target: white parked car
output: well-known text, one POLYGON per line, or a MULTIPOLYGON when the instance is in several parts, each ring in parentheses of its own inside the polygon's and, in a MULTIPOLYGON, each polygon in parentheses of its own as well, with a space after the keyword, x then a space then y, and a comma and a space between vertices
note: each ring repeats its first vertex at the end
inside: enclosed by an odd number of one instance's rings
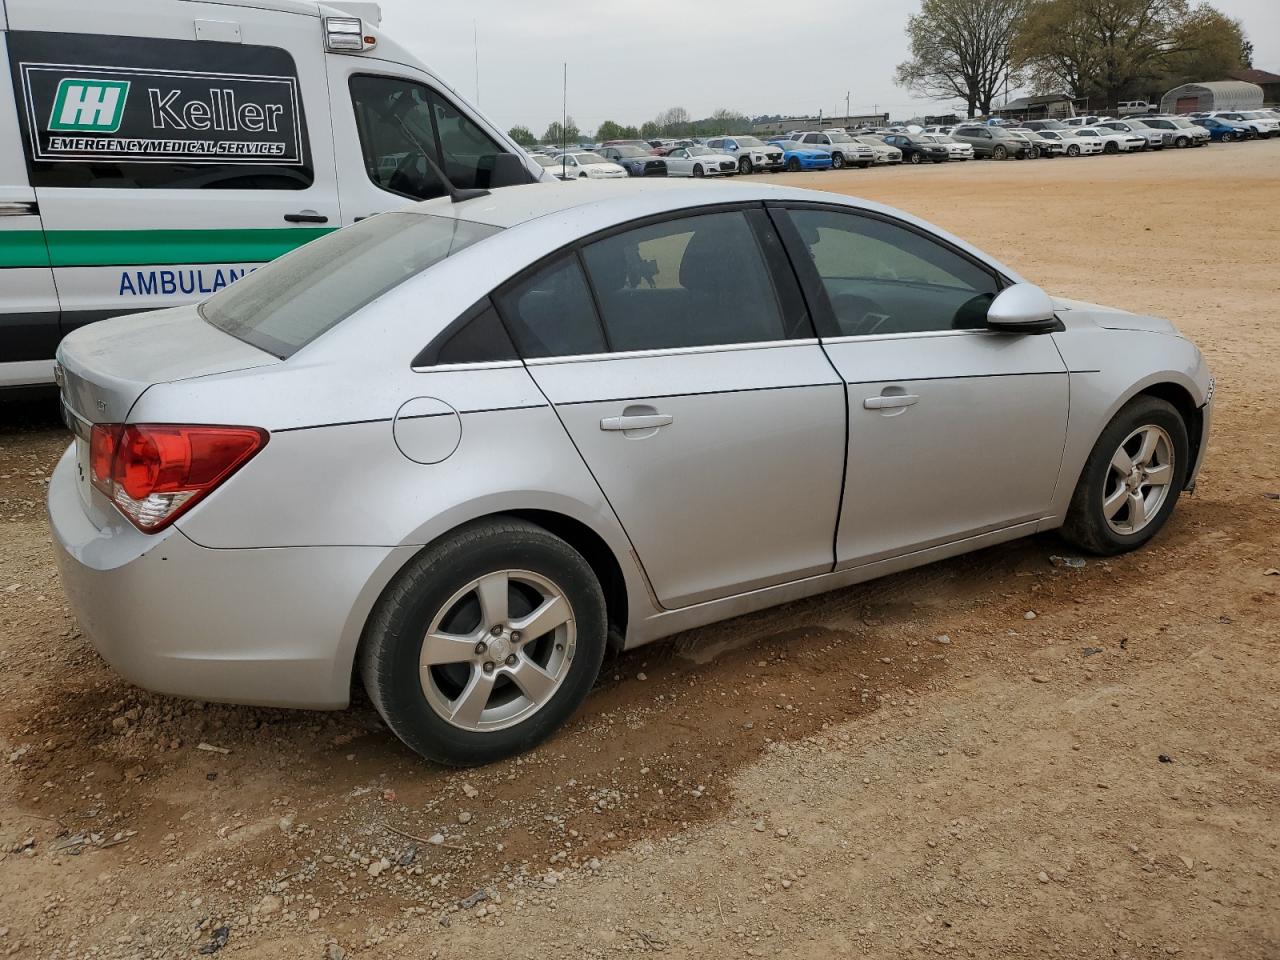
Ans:
POLYGON ((974 150, 971 144, 957 140, 948 135, 942 134, 925 134, 920 135, 920 139, 937 143, 946 147, 948 151, 948 159, 954 161, 974 160, 974 150))
POLYGON ((1062 130, 1044 130, 1038 131, 1042 137, 1052 140, 1060 140, 1064 145, 1064 152, 1066 156, 1073 157, 1103 154, 1104 144, 1102 139, 1095 135, 1081 136, 1075 129, 1064 129, 1062 130))
POLYGON ((784 154, 781 148, 772 144, 767 144, 755 137, 746 135, 709 139, 706 146, 712 151, 721 152, 735 158, 740 173, 749 174, 759 170, 781 171, 784 167, 784 154))
POLYGON ((591 152, 570 152, 554 158, 556 165, 552 172, 561 179, 567 180, 582 179, 624 179, 629 175, 622 166, 591 152))
POLYGON ((1086 137, 1091 135, 1100 138, 1103 143, 1103 152, 1109 154, 1117 154, 1123 152, 1136 152, 1147 148, 1147 138, 1136 134, 1115 130, 1105 126, 1081 127, 1075 131, 1078 137, 1086 137))
POLYGON ((879 165, 901 163, 903 159, 902 152, 898 149, 884 142, 882 138, 871 135, 861 135, 854 138, 860 143, 871 148, 875 156, 874 164, 879 165))
POLYGON ((1169 142, 1176 148, 1207 145, 1212 137, 1208 130, 1195 124, 1183 117, 1158 116, 1144 118, 1144 123, 1167 134, 1169 142))
POLYGON ((1141 120, 1133 119, 1129 120, 1111 120, 1095 125, 1095 129, 1109 129, 1122 133, 1142 137, 1146 142, 1146 148, 1155 150, 1163 149, 1167 142, 1171 143, 1173 139, 1166 136, 1168 132, 1151 127, 1141 120))
POLYGON ((689 147, 676 147, 666 154, 667 176, 674 177, 731 176, 737 172, 737 161, 725 154, 716 152, 702 146, 689 147))

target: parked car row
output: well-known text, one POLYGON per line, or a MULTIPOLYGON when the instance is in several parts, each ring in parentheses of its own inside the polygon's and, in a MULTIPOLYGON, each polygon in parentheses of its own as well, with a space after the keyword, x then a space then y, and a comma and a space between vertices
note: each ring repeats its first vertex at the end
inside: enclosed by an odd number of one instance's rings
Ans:
POLYGON ((623 140, 567 151, 548 148, 533 154, 535 160, 561 179, 618 179, 628 177, 723 177, 761 172, 797 172, 910 163, 916 164, 985 159, 999 160, 1112 155, 1266 138, 1280 134, 1280 111, 1260 110, 1114 118, 1088 115, 1058 120, 1030 120, 1019 125, 969 121, 954 125, 869 129, 851 132, 836 127, 820 131, 794 131, 765 140, 749 135, 661 141, 623 140))

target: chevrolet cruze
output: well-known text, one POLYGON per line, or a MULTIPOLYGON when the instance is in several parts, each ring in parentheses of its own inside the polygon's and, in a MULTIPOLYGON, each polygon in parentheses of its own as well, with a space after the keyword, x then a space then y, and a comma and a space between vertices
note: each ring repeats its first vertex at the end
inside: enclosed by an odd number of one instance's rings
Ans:
POLYGON ((114 319, 73 331, 58 351, 63 410, 75 437, 49 483, 49 512, 64 585, 76 615, 102 656, 134 683, 176 696, 305 708, 342 708, 360 682, 391 729, 421 755, 456 764, 482 763, 532 747, 562 725, 589 692, 608 646, 633 647, 690 628, 1056 527, 1078 546, 1106 555, 1137 548, 1156 535, 1197 475, 1209 428, 1213 383, 1199 350, 1164 320, 1052 297, 964 242, 899 211, 841 196, 757 184, 640 181, 521 186, 379 215, 304 246, 197 305, 114 319))

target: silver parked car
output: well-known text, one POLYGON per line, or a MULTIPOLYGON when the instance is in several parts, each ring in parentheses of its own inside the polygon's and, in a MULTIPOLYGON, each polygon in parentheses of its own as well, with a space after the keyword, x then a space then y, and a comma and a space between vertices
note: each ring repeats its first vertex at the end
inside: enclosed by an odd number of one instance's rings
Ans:
POLYGON ((1181 492, 1194 484, 1209 429, 1213 383, 1199 350, 1163 320, 1051 297, 965 242, 891 208, 836 195, 757 184, 638 181, 522 186, 378 215, 302 247, 197 305, 110 320, 73 331, 58 350, 63 409, 76 437, 49 482, 49 515, 66 594, 87 635, 118 672, 144 687, 186 697, 309 708, 343 708, 357 678, 392 730, 420 754, 455 764, 483 763, 534 746, 567 720, 592 687, 608 644, 634 647, 687 629, 1056 527, 1084 549, 1112 555, 1144 545, 1167 521, 1181 492))

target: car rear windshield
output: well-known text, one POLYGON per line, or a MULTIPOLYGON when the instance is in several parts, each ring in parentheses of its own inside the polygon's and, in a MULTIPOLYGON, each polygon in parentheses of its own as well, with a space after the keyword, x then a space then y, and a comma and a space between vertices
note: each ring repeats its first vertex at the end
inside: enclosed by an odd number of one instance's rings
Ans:
POLYGON ((198 312, 207 323, 253 346, 284 359, 394 287, 444 259, 500 231, 498 227, 439 216, 400 212, 373 217, 314 241, 269 264, 264 265, 202 303, 198 312))

